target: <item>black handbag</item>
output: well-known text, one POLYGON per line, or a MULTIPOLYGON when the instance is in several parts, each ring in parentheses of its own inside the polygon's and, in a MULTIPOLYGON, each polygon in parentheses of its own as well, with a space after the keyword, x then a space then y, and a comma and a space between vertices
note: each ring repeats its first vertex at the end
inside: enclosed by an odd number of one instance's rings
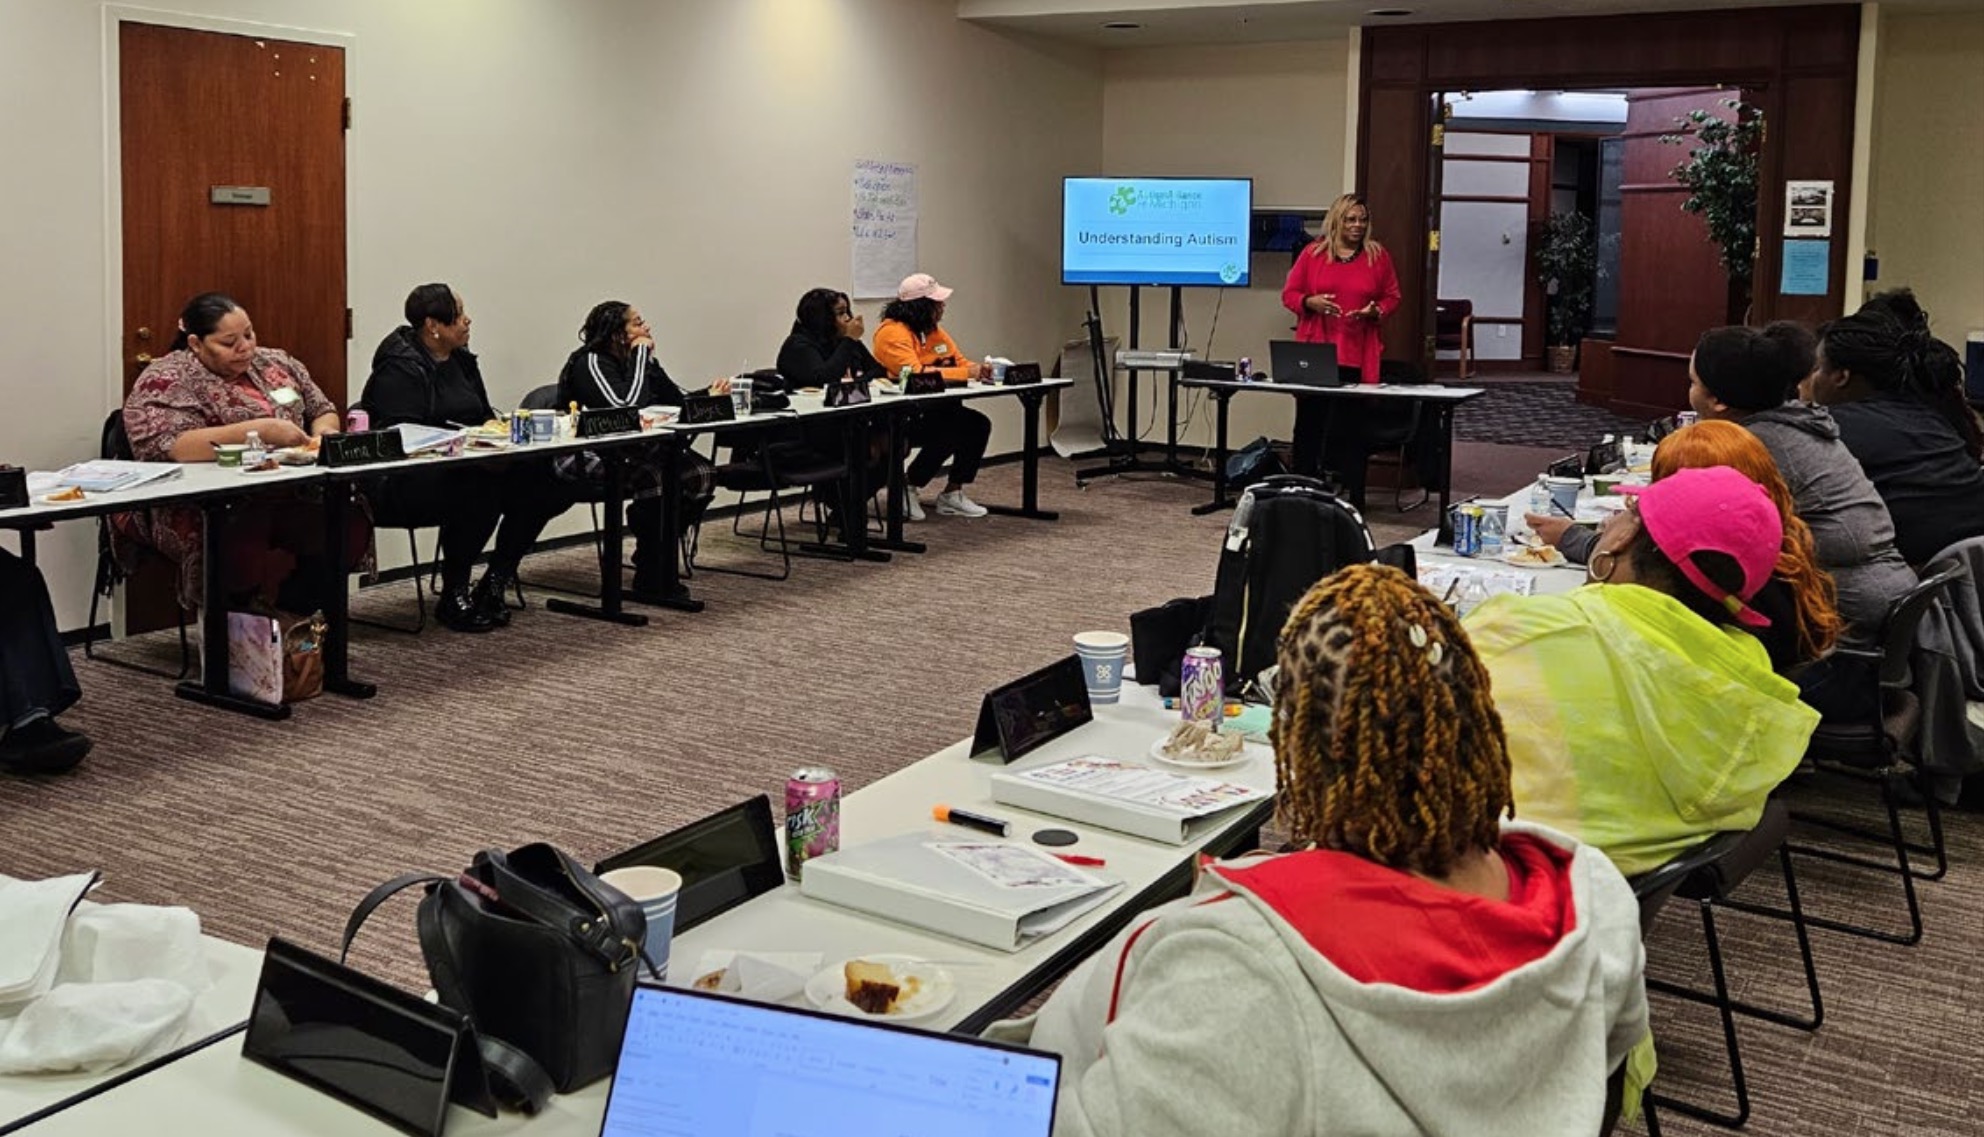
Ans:
POLYGON ((551 844, 535 843, 508 853, 486 849, 457 877, 410 873, 378 885, 359 903, 347 923, 342 944, 345 953, 369 914, 387 898, 413 885, 427 886, 417 914, 419 943, 439 1001, 469 1017, 475 1027, 492 1080, 503 1103, 534 1114, 553 1090, 568 1094, 612 1073, 640 962, 647 921, 639 905, 551 844))
POLYGON ((775 370, 762 369, 738 375, 738 378, 749 378, 752 382, 751 407, 752 413, 778 412, 790 409, 791 402, 783 376, 775 370))

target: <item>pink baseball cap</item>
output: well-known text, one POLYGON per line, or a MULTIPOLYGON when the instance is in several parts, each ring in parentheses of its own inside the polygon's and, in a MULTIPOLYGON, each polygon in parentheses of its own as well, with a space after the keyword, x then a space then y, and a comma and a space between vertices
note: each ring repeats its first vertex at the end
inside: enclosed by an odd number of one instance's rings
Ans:
POLYGON ((934 277, 926 273, 915 273, 903 279, 898 288, 898 299, 904 301, 927 298, 939 302, 945 302, 952 294, 953 290, 940 284, 934 277))
POLYGON ((1682 469, 1646 487, 1621 486, 1617 492, 1637 498, 1640 519, 1652 541, 1696 588, 1728 609, 1739 622, 1750 627, 1769 627, 1770 621, 1747 604, 1772 576, 1783 541, 1783 519, 1765 489, 1732 467, 1716 467, 1682 469), (1699 552, 1718 552, 1733 558, 1742 575, 1743 585, 1733 595, 1709 579, 1692 559, 1699 552))

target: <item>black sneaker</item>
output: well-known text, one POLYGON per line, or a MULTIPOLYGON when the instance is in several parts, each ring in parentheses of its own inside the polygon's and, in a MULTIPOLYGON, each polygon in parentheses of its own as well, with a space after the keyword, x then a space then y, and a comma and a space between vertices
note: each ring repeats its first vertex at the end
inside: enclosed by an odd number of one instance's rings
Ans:
POLYGON ((485 616, 498 627, 507 627, 510 623, 512 614, 505 600, 515 579, 514 574, 491 569, 486 571, 470 593, 470 603, 476 612, 485 616))
POLYGON ((61 728, 54 719, 46 717, 8 731, 0 741, 0 771, 19 774, 58 775, 72 771, 92 749, 93 743, 86 735, 61 728))
POLYGON ((435 610, 436 619, 444 626, 454 631, 473 634, 487 633, 496 629, 496 622, 476 607, 467 586, 462 586, 445 591, 436 603, 435 610))

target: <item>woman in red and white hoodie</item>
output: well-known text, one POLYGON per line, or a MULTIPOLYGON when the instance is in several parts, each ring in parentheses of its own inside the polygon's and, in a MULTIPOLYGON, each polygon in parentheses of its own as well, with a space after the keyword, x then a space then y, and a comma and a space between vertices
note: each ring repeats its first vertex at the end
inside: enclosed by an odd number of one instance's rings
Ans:
POLYGON ((1146 915, 1068 978, 1032 1023, 1031 1043, 1065 1057, 1056 1135, 1283 1134, 1592 1136, 1609 1120, 1608 1081, 1647 1029, 1637 905, 1628 885, 1601 853, 1546 829, 1513 824, 1509 764, 1486 676, 1457 620, 1433 597, 1398 570, 1367 564, 1325 578, 1295 608, 1281 636, 1274 732, 1282 820, 1303 850, 1211 866, 1194 895, 1146 915))

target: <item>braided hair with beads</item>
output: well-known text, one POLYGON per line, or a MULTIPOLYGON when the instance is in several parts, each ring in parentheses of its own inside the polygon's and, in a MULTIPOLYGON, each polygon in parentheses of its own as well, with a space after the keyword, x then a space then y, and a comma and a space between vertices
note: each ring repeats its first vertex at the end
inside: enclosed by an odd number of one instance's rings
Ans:
POLYGON ((1347 567, 1317 583, 1295 606, 1279 638, 1276 710, 1271 728, 1283 822, 1296 841, 1351 852, 1386 866, 1441 877, 1468 854, 1498 847, 1500 818, 1514 815, 1510 768, 1501 720, 1492 702, 1489 678, 1453 612, 1397 568, 1369 564, 1347 567))

